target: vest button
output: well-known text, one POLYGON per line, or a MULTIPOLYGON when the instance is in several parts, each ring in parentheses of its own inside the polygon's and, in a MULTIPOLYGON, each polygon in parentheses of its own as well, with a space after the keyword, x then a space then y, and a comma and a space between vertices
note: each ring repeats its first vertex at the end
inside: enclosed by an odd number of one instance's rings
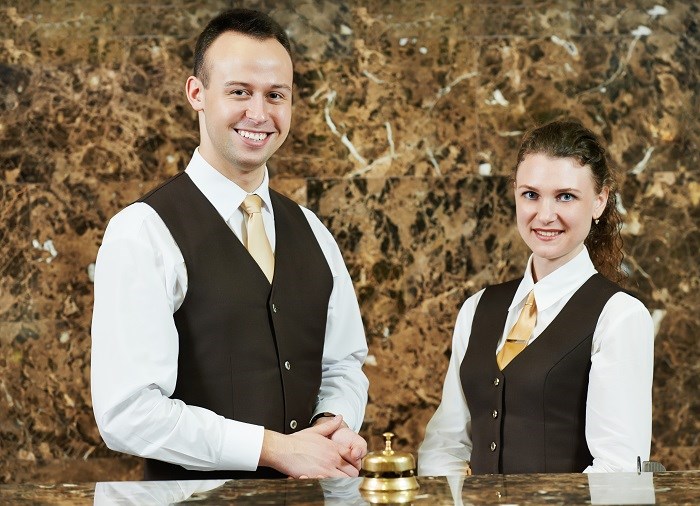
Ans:
POLYGON ((277 307, 273 302, 272 306, 272 310, 275 314, 276 313, 278 312, 278 308, 277 307))
POLYGON ((498 417, 498 412, 497 410, 493 410, 492 415, 492 416, 494 419, 498 417))
POLYGON ((500 384, 500 380, 499 378, 495 378, 493 381, 493 385, 496 386, 498 386, 500 384))
POLYGON ((289 361, 285 361, 284 366, 286 370, 290 370, 291 368, 291 363, 289 361))
POLYGON ((297 421, 295 420, 291 420, 290 424, 290 428, 294 430, 295 429, 297 428, 297 421))
POLYGON ((496 450, 497 446, 496 442, 491 442, 490 447, 490 449, 492 452, 496 450))

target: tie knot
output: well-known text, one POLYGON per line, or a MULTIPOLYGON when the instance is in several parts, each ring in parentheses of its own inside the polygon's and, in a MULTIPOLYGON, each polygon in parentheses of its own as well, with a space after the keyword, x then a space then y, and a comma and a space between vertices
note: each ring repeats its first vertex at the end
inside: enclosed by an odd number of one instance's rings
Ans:
POLYGON ((534 290, 532 290, 528 295, 527 299, 526 300, 525 305, 533 305, 535 302, 535 297, 534 290))
POLYGON ((523 308, 523 314, 525 314, 532 318, 536 318, 537 311, 538 311, 535 298, 534 289, 528 295, 525 304, 523 308))
POLYGON ((536 302, 535 297, 534 290, 532 290, 528 295, 524 305, 523 311, 527 310, 529 314, 535 314, 537 310, 536 302))
POLYGON ((255 194, 251 194, 246 197, 241 206, 248 215, 261 212, 262 201, 261 197, 255 194))

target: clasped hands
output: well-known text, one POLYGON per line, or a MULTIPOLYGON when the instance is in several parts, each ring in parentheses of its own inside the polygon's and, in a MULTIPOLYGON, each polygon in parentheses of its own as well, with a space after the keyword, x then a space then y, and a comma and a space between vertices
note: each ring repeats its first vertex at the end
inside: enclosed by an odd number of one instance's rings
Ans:
POLYGON ((333 417, 323 417, 318 419, 313 426, 295 433, 286 435, 266 430, 259 465, 272 467, 294 478, 358 477, 361 467, 361 461, 367 452, 367 445, 363 438, 349 428, 340 415, 333 417))

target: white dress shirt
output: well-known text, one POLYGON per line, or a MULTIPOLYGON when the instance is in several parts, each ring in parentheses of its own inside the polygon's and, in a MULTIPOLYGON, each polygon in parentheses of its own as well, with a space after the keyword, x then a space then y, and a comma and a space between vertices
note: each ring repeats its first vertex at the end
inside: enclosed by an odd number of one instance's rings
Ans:
MULTIPOLYGON (((95 272, 95 299, 92 326, 92 363, 91 375, 93 408, 99 430, 108 447, 114 450, 177 464, 191 470, 256 470, 259 461, 264 433, 263 427, 227 419, 209 410, 169 398, 174 393, 177 377, 179 339, 173 316, 184 300, 188 288, 187 272, 183 257, 165 224, 153 208, 144 203, 134 203, 115 215, 110 221, 97 257, 95 272)), ((345 421, 355 432, 361 427, 367 400, 368 381, 361 368, 367 354, 365 334, 353 285, 339 249, 331 234, 311 211, 300 206, 325 256, 333 277, 322 360, 322 380, 315 413, 330 412, 343 415, 345 421)), ((242 237, 244 215, 240 205, 248 193, 211 167, 196 150, 185 172, 213 205, 238 238, 242 237)), ((265 229, 274 251, 275 245, 274 217, 268 186, 269 177, 266 170, 263 182, 254 192, 262 198, 265 229)))
MULTIPOLYGON (((586 409, 585 435, 594 462, 583 472, 630 472, 636 470, 636 459, 648 460, 651 446, 653 353, 654 327, 650 314, 640 301, 623 292, 618 292, 609 299, 599 317, 592 340, 591 363, 586 409)), ((460 376, 460 366, 468 346, 474 313, 482 294, 481 290, 466 300, 459 313, 454 331, 451 356, 444 383, 442 401, 426 428, 426 435, 418 453, 418 472, 422 475, 455 475, 464 473, 472 448, 470 412, 463 393, 460 376)), ((531 273, 532 256, 510 306, 497 353, 504 344, 507 334, 515 323, 529 292, 534 289, 538 312, 536 325, 529 343, 535 340, 555 318, 573 295, 596 271, 585 248, 566 264, 535 283, 531 273)))

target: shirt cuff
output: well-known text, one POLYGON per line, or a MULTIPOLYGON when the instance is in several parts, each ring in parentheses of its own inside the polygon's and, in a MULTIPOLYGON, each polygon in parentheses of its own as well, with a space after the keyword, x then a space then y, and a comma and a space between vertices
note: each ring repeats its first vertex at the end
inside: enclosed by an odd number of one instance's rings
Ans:
POLYGON ((357 416, 353 411, 349 404, 337 399, 328 399, 318 403, 314 412, 314 416, 321 413, 326 412, 343 415, 343 420, 354 432, 359 432, 362 420, 358 421, 356 420, 357 416))
POLYGON ((253 471, 257 469, 261 454, 264 435, 264 427, 226 419, 224 427, 224 433, 219 463, 218 468, 224 470, 230 470, 253 471))

